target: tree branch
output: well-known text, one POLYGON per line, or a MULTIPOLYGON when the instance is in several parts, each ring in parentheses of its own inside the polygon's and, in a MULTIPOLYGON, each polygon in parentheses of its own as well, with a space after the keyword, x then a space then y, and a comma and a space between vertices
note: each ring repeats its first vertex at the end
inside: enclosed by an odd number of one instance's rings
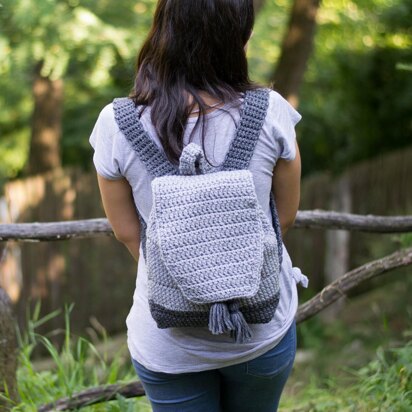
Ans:
POLYGON ((126 398, 130 398, 144 396, 145 394, 142 384, 137 381, 126 384, 116 384, 91 388, 74 394, 71 398, 69 397, 62 398, 56 401, 39 407, 38 412, 60 411, 76 409, 90 405, 108 401, 115 400, 118 394, 126 398))
POLYGON ((412 264, 412 248, 407 248, 380 259, 367 263, 347 273, 331 284, 327 286, 319 293, 311 299, 300 306, 297 313, 296 319, 298 323, 302 322, 315 315, 333 303, 352 289, 364 281, 372 278, 397 268, 412 264))
MULTIPOLYGON (((412 232, 412 216, 388 216, 360 215, 318 210, 312 211, 299 211, 293 228, 311 228, 338 229, 379 233, 393 233, 412 232)), ((34 223, 0 224, 0 241, 14 240, 25 241, 48 241, 65 240, 75 238, 87 238, 105 235, 113 235, 111 227, 106 218, 92 219, 60 222, 34 223)))
POLYGON ((76 238, 89 238, 104 235, 111 236, 113 232, 108 220, 104 218, 98 219, 91 219, 72 221, 59 222, 37 223, 0 224, 0 241, 14 240, 25 241, 49 241, 64 240, 76 238))
POLYGON ((412 232, 412 215, 400 216, 389 216, 363 215, 320 210, 315 210, 311 211, 299 211, 293 228, 318 228, 356 231, 380 233, 393 233, 412 232))

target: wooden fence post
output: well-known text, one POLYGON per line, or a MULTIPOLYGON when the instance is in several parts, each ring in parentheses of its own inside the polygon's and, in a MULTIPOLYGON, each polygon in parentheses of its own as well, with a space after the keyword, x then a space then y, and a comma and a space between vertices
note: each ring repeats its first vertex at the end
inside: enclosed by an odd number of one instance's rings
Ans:
MULTIPOLYGON (((11 305, 11 300, 5 291, 0 286, 0 394, 7 393, 8 398, 14 401, 18 402, 19 398, 16 375, 17 365, 17 358, 18 352, 15 325, 15 321, 11 305)), ((0 410, 10 410, 12 405, 8 402, 3 400, 0 397, 0 410)))
MULTIPOLYGON (((336 230, 326 232, 325 256, 324 271, 326 284, 331 284, 344 274, 349 271, 349 261, 350 231, 344 230, 336 230)), ((332 190, 332 196, 330 200, 330 208, 336 212, 351 213, 351 195, 350 178, 348 174, 344 174, 334 184, 332 190)), ((333 321, 344 306, 344 299, 340 298, 335 304, 327 308, 322 312, 321 316, 324 321, 329 322, 333 321)))

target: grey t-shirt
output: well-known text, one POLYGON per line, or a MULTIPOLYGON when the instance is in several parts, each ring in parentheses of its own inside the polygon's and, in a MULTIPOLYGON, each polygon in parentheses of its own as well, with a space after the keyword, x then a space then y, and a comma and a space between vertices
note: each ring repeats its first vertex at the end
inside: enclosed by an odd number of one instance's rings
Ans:
MULTIPOLYGON (((147 295, 147 270, 141 248, 138 265, 135 290, 133 296, 133 304, 126 320, 130 355, 148 369, 166 373, 179 373, 199 371, 223 367, 253 359, 272 348, 281 340, 293 321, 298 305, 296 283, 300 282, 307 287, 307 279, 298 268, 293 267, 287 250, 283 246, 283 260, 280 277, 280 301, 274 318, 267 324, 250 325, 254 335, 252 340, 241 344, 236 343, 227 335, 212 335, 207 328, 179 328, 159 329, 150 313, 147 295)), ((108 104, 101 112, 89 140, 95 151, 93 159, 97 173, 109 180, 126 178, 132 188, 135 204, 144 219, 148 221, 152 203, 151 177, 115 122, 112 104, 108 104)), ((253 175, 257 196, 263 209, 271 222, 269 202, 273 171, 278 158, 292 160, 296 157, 295 138, 295 125, 301 118, 300 114, 284 99, 277 92, 271 91, 267 115, 250 163, 249 168, 253 175)), ((216 166, 223 161, 240 119, 239 109, 236 105, 226 104, 222 110, 218 109, 206 115, 207 123, 205 142, 205 153, 210 162, 216 166)), ((194 128, 197 118, 193 117, 188 119, 184 137, 184 146, 192 141, 201 145, 201 127, 194 128)), ((162 146, 150 119, 150 107, 143 111, 141 119, 144 128, 162 151, 162 146)))

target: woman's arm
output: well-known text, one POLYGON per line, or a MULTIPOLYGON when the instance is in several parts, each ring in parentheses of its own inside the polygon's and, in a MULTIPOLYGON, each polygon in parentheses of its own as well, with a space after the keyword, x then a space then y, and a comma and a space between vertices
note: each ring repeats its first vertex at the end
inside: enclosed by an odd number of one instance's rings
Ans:
POLYGON ((300 198, 301 161, 300 154, 297 142, 296 143, 296 156, 294 160, 290 161, 279 158, 273 172, 272 187, 276 202, 276 206, 278 211, 280 223, 283 236, 294 223, 299 206, 300 198))
POLYGON ((127 247, 129 251, 137 262, 139 257, 140 235, 140 222, 136 210, 131 188, 127 180, 123 178, 118 180, 108 180, 97 173, 98 182, 103 205, 107 217, 111 225, 116 238, 127 247))

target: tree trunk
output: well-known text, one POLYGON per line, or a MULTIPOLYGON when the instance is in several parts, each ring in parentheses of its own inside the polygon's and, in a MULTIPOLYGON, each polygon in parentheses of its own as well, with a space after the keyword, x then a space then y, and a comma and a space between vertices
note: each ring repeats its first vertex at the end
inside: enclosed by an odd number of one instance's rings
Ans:
POLYGON ((316 17, 320 2, 320 0, 295 0, 292 9, 285 37, 282 44, 282 48, 280 58, 277 64, 273 78, 273 87, 294 106, 297 107, 299 90, 302 82, 307 63, 313 48, 313 43, 316 26, 316 17))
POLYGON ((265 0, 254 0, 254 6, 255 16, 258 13, 265 3, 265 0))
MULTIPOLYGON (((0 286, 0 394, 8 393, 8 397, 12 400, 18 402, 18 394, 16 377, 17 361, 17 356, 18 352, 17 347, 17 343, 15 331, 15 322, 12 311, 10 299, 4 290, 0 286)), ((11 405, 9 402, 5 401, 0 398, 0 410, 2 411, 11 410, 11 405)))
POLYGON ((30 148, 29 161, 27 169, 27 174, 33 174, 42 173, 61 166, 60 147, 63 95, 63 82, 61 79, 53 80, 47 77, 43 77, 41 74, 42 63, 39 63, 35 69, 33 88, 34 109, 32 119, 32 130, 30 148))

